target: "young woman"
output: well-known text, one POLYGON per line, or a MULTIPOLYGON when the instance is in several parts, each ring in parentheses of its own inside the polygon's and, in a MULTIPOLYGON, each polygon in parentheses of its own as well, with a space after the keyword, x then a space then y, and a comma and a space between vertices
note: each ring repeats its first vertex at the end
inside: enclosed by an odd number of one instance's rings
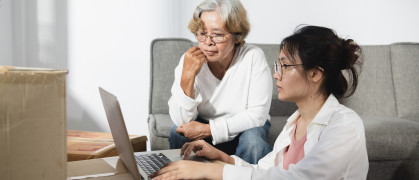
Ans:
POLYGON ((361 65, 360 56, 360 48, 354 41, 339 38, 333 30, 324 27, 306 26, 299 29, 292 35, 284 39, 281 44, 279 58, 274 64, 274 72, 279 100, 295 102, 299 109, 290 116, 283 130, 276 140, 273 151, 260 160, 257 165, 252 165, 235 156, 229 156, 202 141, 195 141, 184 145, 181 152, 186 159, 193 150, 197 156, 203 156, 209 159, 216 159, 226 162, 226 165, 211 163, 202 163, 190 161, 178 161, 169 164, 154 175, 155 179, 201 179, 205 178, 212 179, 326 179, 334 180, 339 179, 366 179, 368 168, 368 163, 363 122, 354 111, 340 104, 336 98, 348 97, 353 94, 357 86, 358 75, 356 65, 361 65), (346 70, 348 79, 343 75, 342 70, 346 70))

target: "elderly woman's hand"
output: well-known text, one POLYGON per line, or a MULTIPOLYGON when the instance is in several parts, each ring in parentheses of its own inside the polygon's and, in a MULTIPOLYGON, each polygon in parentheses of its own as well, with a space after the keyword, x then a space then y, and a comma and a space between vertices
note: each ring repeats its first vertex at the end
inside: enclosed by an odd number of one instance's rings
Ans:
POLYGON ((216 163, 206 163, 184 160, 169 163, 160 170, 150 176, 154 180, 169 179, 167 180, 178 179, 222 179, 223 173, 223 169, 224 165, 216 163))
POLYGON ((183 66, 183 70, 182 74, 189 75, 195 77, 200 71, 203 65, 203 64, 207 62, 207 59, 201 50, 197 47, 192 47, 185 53, 183 66))
POLYGON ((195 121, 191 121, 191 122, 183 124, 184 125, 179 126, 176 130, 177 133, 182 133, 184 136, 192 141, 203 139, 209 137, 211 137, 211 132, 209 124, 199 123, 201 122, 195 121))
POLYGON ((180 82, 181 87, 186 95, 192 98, 195 98, 194 89, 193 89, 195 78, 195 77, 200 71, 203 65, 203 64, 207 62, 207 59, 201 50, 197 47, 192 47, 185 53, 183 67, 181 79, 181 84, 180 82))

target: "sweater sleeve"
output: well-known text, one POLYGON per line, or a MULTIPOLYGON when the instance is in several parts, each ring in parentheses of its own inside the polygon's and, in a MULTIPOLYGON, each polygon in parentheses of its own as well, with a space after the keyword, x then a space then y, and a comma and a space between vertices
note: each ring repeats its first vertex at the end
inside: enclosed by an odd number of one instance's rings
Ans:
POLYGON ((264 125, 266 121, 270 119, 269 112, 272 96, 272 79, 270 70, 263 52, 259 47, 254 49, 243 57, 246 58, 250 58, 250 67, 247 73, 250 73, 247 97, 247 104, 245 110, 234 115, 224 121, 210 121, 210 126, 214 144, 217 144, 232 140, 237 135, 242 132, 255 127, 259 127, 264 125))
POLYGON ((175 69, 175 79, 171 89, 171 96, 168 102, 169 109, 169 113, 172 120, 176 126, 179 126, 189 122, 197 118, 198 114, 197 107, 202 101, 202 96, 200 95, 198 86, 195 80, 194 88, 195 100, 186 95, 180 85, 180 81, 182 73, 184 54, 180 60, 179 64, 175 69))

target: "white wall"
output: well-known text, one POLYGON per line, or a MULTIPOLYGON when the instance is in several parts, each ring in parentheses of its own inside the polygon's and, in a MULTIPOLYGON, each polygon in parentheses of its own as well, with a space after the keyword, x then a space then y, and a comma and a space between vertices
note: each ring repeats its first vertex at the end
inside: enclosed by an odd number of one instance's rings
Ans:
POLYGON ((340 36, 352 38, 360 44, 389 44, 394 42, 407 41, 419 42, 419 12, 417 9, 419 6, 419 1, 411 0, 354 0, 350 1, 336 0, 321 0, 313 1, 305 0, 287 1, 267 0, 263 1, 263 5, 258 1, 247 0, 242 2, 247 9, 252 28, 248 38, 248 42, 267 43, 278 43, 285 37, 291 34, 297 25, 302 24, 310 24, 329 27, 335 30, 340 36))
POLYGON ((0 66, 5 65, 9 65, 9 66, 13 65, 13 50, 12 45, 13 47, 12 40, 12 8, 10 0, 0 0, 0 66))
MULTIPOLYGON (((278 0, 263 0, 259 1, 251 0, 240 0, 247 10, 248 15, 251 26, 251 30, 246 41, 252 43, 268 43, 266 44, 278 43, 285 37, 291 34, 299 24, 308 24, 328 27, 334 29, 340 36, 345 37, 352 38, 360 44, 366 45, 387 44, 395 42, 419 42, 419 11, 417 10, 419 6, 419 1, 415 0, 354 0, 350 1, 336 0, 296 0, 292 1, 278 0)), ((182 1, 184 12, 181 17, 180 26, 184 37, 193 38, 187 29, 187 24, 192 16, 192 12, 201 1, 182 1)))
POLYGON ((54 68, 63 69, 67 68, 66 32, 67 27, 66 22, 66 5, 65 0, 0 0, 0 65, 5 65, 54 68))
POLYGON ((69 56, 68 67, 70 71, 68 81, 68 129, 100 131, 110 132, 98 91, 99 86, 115 94, 119 99, 129 134, 148 134, 147 118, 148 114, 150 44, 153 39, 159 37, 179 37, 178 23, 179 10, 177 1, 161 0, 149 1, 127 0, 73 0, 68 2, 69 22, 69 56))
MULTIPOLYGON (((151 1, 131 0, 62 0, 58 1, 48 0, 27 1, 23 0, 15 0, 14 3, 30 2, 25 7, 30 9, 47 8, 52 6, 42 6, 38 4, 54 4, 56 19, 48 19, 48 15, 39 12, 34 14, 47 17, 42 21, 38 18, 26 17, 27 21, 22 22, 37 31, 49 32, 40 26, 41 22, 50 22, 54 25, 54 40, 55 46, 42 45, 41 40, 48 43, 42 33, 33 33, 36 38, 24 38, 34 32, 30 29, 25 29, 24 33, 16 34, 19 30, 11 19, 23 19, 15 12, 11 12, 10 0, 0 0, 0 64, 10 64, 9 59, 13 58, 13 64, 32 66, 64 67, 69 69, 67 88, 68 129, 100 131, 109 132, 105 114, 97 88, 101 86, 118 96, 120 101, 128 130, 130 134, 148 134, 147 125, 149 86, 149 65, 150 43, 152 39, 163 37, 180 37, 193 39, 192 35, 186 27, 195 8, 201 1, 195 0, 155 0, 151 1), (27 56, 36 55, 35 59, 29 58, 23 61, 16 57, 12 57, 11 51, 17 52, 10 47, 17 43, 22 45, 16 47, 27 56), (55 56, 51 58, 40 54, 49 52, 55 56), (16 42, 20 37, 26 40, 16 42), (11 34, 15 37, 12 43, 11 34)), ((388 44, 402 41, 419 42, 419 11, 416 10, 419 5, 419 1, 412 0, 386 1, 371 0, 367 1, 359 0, 346 1, 338 0, 322 0, 314 1, 304 0, 288 1, 266 0, 259 1, 249 0, 241 0, 248 12, 250 22, 252 27, 246 42, 255 43, 279 43, 281 39, 291 34, 298 24, 309 24, 326 26, 335 29, 341 36, 352 38, 360 44, 388 44)))

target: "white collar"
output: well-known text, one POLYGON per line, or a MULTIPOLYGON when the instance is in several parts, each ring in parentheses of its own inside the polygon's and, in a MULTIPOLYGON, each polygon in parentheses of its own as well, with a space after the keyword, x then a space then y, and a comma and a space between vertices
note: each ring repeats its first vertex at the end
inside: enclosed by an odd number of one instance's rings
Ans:
MULTIPOLYGON (((316 115, 310 124, 313 123, 319 124, 328 125, 330 118, 333 114, 333 113, 340 104, 336 97, 332 94, 331 93, 323 105, 320 110, 316 115)), ((300 115, 299 111, 298 110, 292 114, 287 120, 288 127, 289 126, 293 123, 292 122, 296 120, 300 115)))

